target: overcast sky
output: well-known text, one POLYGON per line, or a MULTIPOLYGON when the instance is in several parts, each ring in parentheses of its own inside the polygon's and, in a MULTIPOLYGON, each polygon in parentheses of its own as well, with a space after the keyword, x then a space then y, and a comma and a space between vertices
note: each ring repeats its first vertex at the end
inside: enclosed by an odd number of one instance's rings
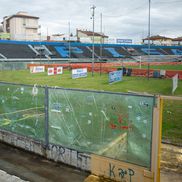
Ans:
MULTIPOLYGON (((46 35, 48 30, 49 35, 56 33, 68 33, 68 23, 70 20, 71 31, 74 35, 77 29, 75 28, 82 29, 92 30, 91 9, 90 9, 93 4, 96 6, 95 13, 95 31, 100 33, 100 14, 103 13, 103 24, 102 28, 104 33, 110 37, 123 38, 128 38, 132 39, 136 42, 146 37, 148 33, 148 6, 149 0, 0 0, 0 13, 1 21, 4 16, 15 14, 19 11, 25 11, 32 15, 40 17, 39 23, 41 26, 41 32, 46 35)), ((182 36, 182 0, 151 0, 151 35, 157 35, 157 34, 171 37, 175 37, 182 36)))

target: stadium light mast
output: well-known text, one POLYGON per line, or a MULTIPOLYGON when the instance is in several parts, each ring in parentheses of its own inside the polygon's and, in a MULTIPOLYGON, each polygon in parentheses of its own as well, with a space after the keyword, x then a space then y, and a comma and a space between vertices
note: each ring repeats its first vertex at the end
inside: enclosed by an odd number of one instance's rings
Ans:
POLYGON ((96 6, 94 5, 91 7, 92 11, 92 17, 91 17, 93 25, 93 30, 92 43, 92 77, 94 74, 93 75, 94 71, 94 56, 95 52, 94 47, 95 49, 94 44, 94 30, 95 26, 94 28, 95 24, 95 10, 96 6))
POLYGON ((40 30, 39 37, 40 35, 39 40, 39 45, 40 43, 39 52, 40 56, 39 54, 40 59, 40 63, 41 65, 42 57, 42 42, 41 44, 42 39, 41 41, 42 38, 41 35, 42 37, 41 32, 42 34, 41 29, 41 25, 39 25, 40 30))
POLYGON ((150 35, 151 29, 150 31, 151 27, 151 0, 149 0, 149 8, 148 23, 148 79, 149 81, 150 71, 150 62, 149 64, 150 58, 150 35))
POLYGON ((70 26, 70 20, 68 23, 68 45, 69 49, 68 47, 69 51, 69 68, 71 71, 70 67, 71 68, 70 64, 71 62, 71 46, 70 37, 71 33, 70 26))
POLYGON ((103 39, 102 35, 103 37, 102 28, 102 12, 100 15, 100 31, 101 35, 100 42, 100 76, 101 74, 101 68, 102 54, 102 46, 103 40, 101 39, 103 39))
POLYGON ((68 23, 68 39, 69 43, 68 41, 69 49, 69 60, 71 57, 71 52, 70 39, 70 33, 71 35, 70 26, 70 20, 68 23))

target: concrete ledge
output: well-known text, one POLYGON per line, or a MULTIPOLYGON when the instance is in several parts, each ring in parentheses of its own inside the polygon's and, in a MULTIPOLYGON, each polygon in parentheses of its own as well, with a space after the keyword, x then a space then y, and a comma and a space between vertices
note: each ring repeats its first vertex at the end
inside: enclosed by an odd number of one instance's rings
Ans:
POLYGON ((27 182, 29 181, 25 181, 16 176, 12 175, 9 174, 4 171, 0 170, 0 181, 3 182, 27 182))

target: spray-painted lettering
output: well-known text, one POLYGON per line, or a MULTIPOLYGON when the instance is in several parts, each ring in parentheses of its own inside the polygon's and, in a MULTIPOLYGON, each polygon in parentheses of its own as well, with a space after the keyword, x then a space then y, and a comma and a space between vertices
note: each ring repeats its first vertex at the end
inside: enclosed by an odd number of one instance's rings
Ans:
POLYGON ((121 182, 128 181, 129 179, 129 182, 132 182, 132 178, 135 174, 134 170, 129 168, 118 168, 114 165, 110 163, 109 164, 109 177, 112 178, 116 178, 118 176, 120 178, 121 182))

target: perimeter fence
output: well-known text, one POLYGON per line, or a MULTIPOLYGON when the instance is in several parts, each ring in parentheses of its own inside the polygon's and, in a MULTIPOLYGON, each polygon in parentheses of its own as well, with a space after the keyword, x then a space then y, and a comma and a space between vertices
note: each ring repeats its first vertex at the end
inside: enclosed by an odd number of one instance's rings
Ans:
POLYGON ((48 87, 34 86, 18 84, 4 83, 0 82, 0 129, 5 130, 37 140, 41 140, 47 147, 49 143, 59 145, 79 151, 84 152, 91 153, 135 164, 149 168, 151 167, 151 158, 153 110, 155 103, 155 96, 147 96, 117 93, 80 90, 48 87))
POLYGON ((6 61, 8 62, 2 62, 1 60, 0 65, 0 71, 11 70, 23 70, 27 69, 27 62, 12 62, 6 61))

